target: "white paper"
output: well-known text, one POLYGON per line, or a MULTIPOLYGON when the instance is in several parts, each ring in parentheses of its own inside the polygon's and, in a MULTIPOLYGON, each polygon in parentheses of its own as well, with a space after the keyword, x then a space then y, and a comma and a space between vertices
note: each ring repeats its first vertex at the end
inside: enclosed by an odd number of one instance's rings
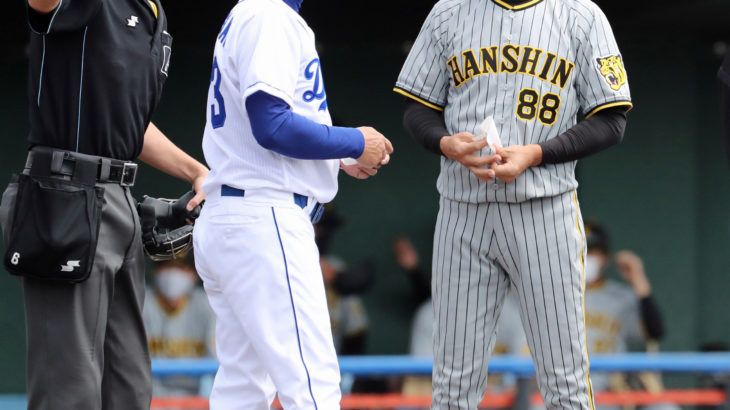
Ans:
MULTIPOLYGON (((490 155, 497 154, 497 148, 502 146, 501 140, 496 125, 492 116, 488 116, 479 126, 478 132, 476 140, 486 138, 489 147, 491 151, 490 155)), ((487 186, 491 189, 495 189, 498 187, 496 178, 495 181, 487 186)))
POLYGON ((480 125, 478 131, 477 139, 486 138, 489 145, 496 151, 496 147, 502 147, 501 140, 496 125, 492 116, 488 116, 480 125))

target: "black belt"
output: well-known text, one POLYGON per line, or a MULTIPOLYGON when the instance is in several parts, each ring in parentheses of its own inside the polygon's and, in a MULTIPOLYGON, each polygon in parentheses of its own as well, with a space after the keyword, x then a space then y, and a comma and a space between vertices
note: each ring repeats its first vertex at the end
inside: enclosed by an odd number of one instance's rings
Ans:
POLYGON ((41 146, 36 146, 29 151, 25 167, 28 169, 33 169, 35 157, 49 158, 51 164, 43 164, 43 167, 48 169, 49 173, 53 175, 59 175, 73 178, 79 168, 76 163, 83 163, 87 169, 90 166, 97 169, 91 171, 95 176, 96 182, 109 183, 115 183, 120 185, 129 187, 133 186, 136 180, 137 166, 134 162, 84 154, 41 146))
MULTIPOLYGON (((221 196, 236 197, 245 197, 245 190, 240 189, 226 185, 221 185, 221 196)), ((314 206, 309 216, 312 223, 315 224, 320 220, 324 210, 324 204, 317 202, 314 206)), ((303 209, 307 207, 309 198, 301 194, 293 193, 293 199, 294 203, 303 209)))

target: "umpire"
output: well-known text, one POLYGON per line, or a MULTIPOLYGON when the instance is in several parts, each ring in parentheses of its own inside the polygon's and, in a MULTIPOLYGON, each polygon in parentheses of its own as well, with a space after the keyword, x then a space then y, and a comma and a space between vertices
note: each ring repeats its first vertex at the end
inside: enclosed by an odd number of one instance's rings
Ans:
POLYGON ((160 0, 26 0, 30 33, 29 82, 30 150, 26 166, 17 183, 11 183, 3 196, 2 211, 7 250, 5 264, 12 273, 23 276, 27 338, 28 408, 33 410, 100 409, 149 410, 151 398, 150 362, 142 315, 144 292, 144 262, 139 220, 130 190, 136 178, 136 157, 168 174, 189 181, 198 194, 187 204, 190 210, 204 199, 200 185, 208 171, 206 167, 177 148, 150 121, 167 76, 172 42, 160 0), (30 257, 42 251, 44 257, 30 257))

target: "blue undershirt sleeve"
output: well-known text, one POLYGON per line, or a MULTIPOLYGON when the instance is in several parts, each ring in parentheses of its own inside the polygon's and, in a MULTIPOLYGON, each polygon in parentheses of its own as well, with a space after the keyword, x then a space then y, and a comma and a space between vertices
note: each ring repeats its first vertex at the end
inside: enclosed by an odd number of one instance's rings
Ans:
POLYGON ((328 126, 317 123, 293 112, 288 104, 284 101, 263 91, 257 91, 246 98, 245 105, 250 121, 254 137, 261 146, 277 153, 293 158, 314 160, 323 159, 358 158, 362 155, 364 148, 364 138, 361 132, 354 128, 328 126))

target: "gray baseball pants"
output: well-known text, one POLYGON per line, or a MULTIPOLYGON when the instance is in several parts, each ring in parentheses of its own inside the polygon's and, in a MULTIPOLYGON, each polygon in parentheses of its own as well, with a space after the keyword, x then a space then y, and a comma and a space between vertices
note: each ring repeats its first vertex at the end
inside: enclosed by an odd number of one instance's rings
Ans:
POLYGON ((23 279, 27 336, 27 390, 30 410, 149 410, 151 401, 151 381, 149 352, 142 316, 145 284, 144 275, 144 263, 139 222, 134 201, 128 189, 117 184, 104 183, 105 192, 98 243, 92 272, 88 280, 77 285, 29 279, 23 279))
POLYGON ((520 304, 520 314, 536 369, 537 381, 547 409, 593 410, 593 399, 589 380, 583 309, 585 241, 582 218, 575 192, 569 192, 553 197, 539 198, 519 203, 486 203, 476 204, 452 201, 442 197, 435 234, 433 264, 434 342, 433 398, 432 409, 476 409, 485 392, 487 381, 487 367, 495 341, 495 331, 507 289, 512 286, 520 304))

